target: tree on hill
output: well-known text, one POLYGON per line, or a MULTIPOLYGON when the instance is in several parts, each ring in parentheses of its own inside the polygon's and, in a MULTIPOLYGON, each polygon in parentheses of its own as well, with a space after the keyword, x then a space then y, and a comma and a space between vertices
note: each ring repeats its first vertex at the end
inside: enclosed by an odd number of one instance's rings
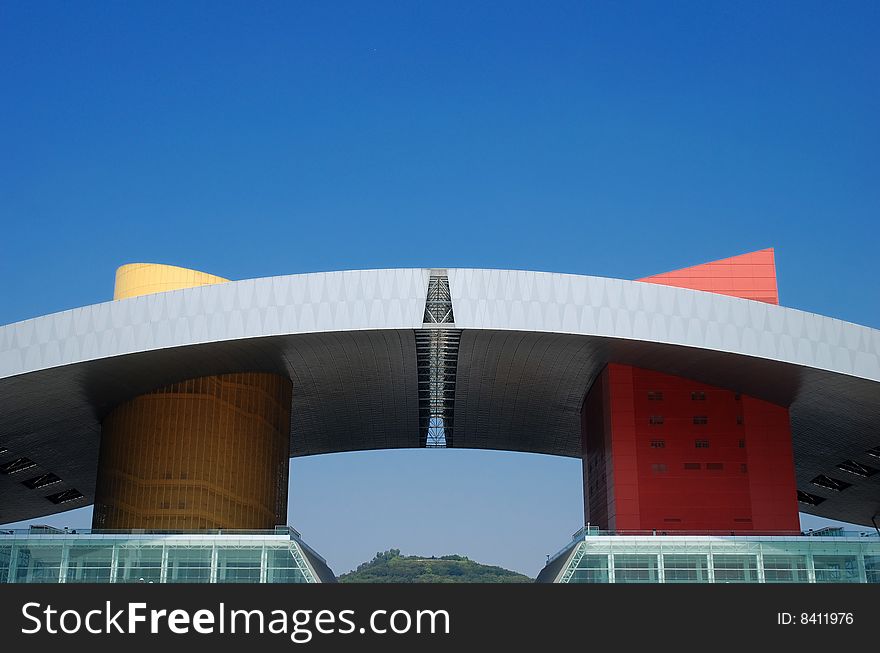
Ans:
POLYGON ((402 556, 399 549, 389 549, 388 551, 378 552, 372 560, 361 564, 353 571, 340 576, 338 580, 344 583, 516 583, 533 582, 530 577, 500 567, 476 563, 465 556, 457 555, 447 555, 439 557, 402 556))

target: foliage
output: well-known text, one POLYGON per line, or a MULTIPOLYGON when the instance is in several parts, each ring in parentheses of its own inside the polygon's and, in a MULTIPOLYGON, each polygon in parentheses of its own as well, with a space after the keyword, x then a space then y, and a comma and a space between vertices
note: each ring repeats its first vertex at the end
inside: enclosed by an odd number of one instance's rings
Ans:
POLYGON ((358 566, 356 570, 339 576, 339 582, 348 583, 516 583, 533 582, 529 577, 500 567, 480 564, 460 555, 448 555, 437 557, 402 556, 399 549, 392 549, 377 553, 373 559, 358 566))

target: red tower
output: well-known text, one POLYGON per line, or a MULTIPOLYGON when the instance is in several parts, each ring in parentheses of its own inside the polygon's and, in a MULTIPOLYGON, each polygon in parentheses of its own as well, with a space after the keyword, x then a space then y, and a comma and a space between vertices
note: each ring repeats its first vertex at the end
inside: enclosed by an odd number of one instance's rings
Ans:
MULTIPOLYGON (((619 364, 608 364, 587 393, 582 410, 585 522, 608 530, 709 531, 750 531, 766 533, 798 532, 799 525, 791 434, 787 407, 676 376, 619 364)), ((710 291, 778 304, 772 248, 649 278, 642 281, 710 291)))

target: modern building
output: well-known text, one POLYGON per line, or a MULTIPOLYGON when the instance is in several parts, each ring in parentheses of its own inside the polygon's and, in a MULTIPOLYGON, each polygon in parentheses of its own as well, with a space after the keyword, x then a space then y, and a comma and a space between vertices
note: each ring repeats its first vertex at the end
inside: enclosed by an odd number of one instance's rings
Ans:
MULTIPOLYGON (((799 537, 798 510, 870 527, 880 511, 880 331, 779 305, 773 249, 769 249, 635 281, 524 271, 465 269, 392 269, 304 274, 237 281, 166 265, 132 264, 118 269, 113 301, 0 326, 0 523, 33 518, 94 503, 93 531, 185 532, 272 529, 286 520, 288 458, 342 451, 410 447, 448 447, 511 450, 575 457, 583 460, 585 523, 618 536, 659 532, 671 536, 799 537)), ((865 580, 871 562, 861 557, 865 580)))
POLYGON ((880 583, 880 538, 867 531, 846 531, 841 528, 830 527, 799 536, 742 534, 716 535, 679 534, 674 531, 623 535, 586 527, 574 535, 572 542, 548 560, 536 582, 547 583, 880 583))
POLYGON ((184 533, 160 532, 70 530, 36 526, 25 530, 0 531, 0 582, 21 583, 308 583, 335 582, 335 577, 323 558, 304 543, 294 528, 282 527, 269 531, 244 531, 208 530, 184 533))

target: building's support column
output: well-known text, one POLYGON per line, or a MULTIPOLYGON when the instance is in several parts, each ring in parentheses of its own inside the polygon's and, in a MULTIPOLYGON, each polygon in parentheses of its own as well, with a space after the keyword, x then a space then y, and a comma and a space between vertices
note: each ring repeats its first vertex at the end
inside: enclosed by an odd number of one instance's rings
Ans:
POLYGON ((13 541, 10 557, 8 583, 12 584, 17 582, 17 569, 19 552, 19 548, 13 541))
POLYGON ((759 544, 758 550, 756 555, 757 563, 757 583, 765 583, 765 574, 764 565, 763 550, 759 544))
POLYGON ((103 421, 93 525, 93 529, 130 529, 193 530, 215 528, 246 529, 270 529, 286 521, 290 431, 291 384, 289 378, 267 373, 241 373, 190 379, 158 389, 117 406, 103 421))
POLYGON ((212 547, 210 572, 209 583, 216 584, 218 581, 218 548, 216 542, 212 547))
POLYGON ((160 566, 160 578, 159 582, 162 584, 166 584, 168 581, 168 568, 169 550, 167 546, 163 546, 162 551, 160 566))
POLYGON ((114 544, 112 547, 111 559, 110 580, 109 578, 110 583, 116 583, 118 578, 119 549, 118 545, 114 544))
POLYGON ((659 372, 611 362, 599 374, 587 394, 581 409, 585 522, 617 533, 638 532, 760 533, 799 534, 799 527, 791 432, 787 408, 729 390, 659 372))
POLYGON ((859 582, 863 584, 867 584, 867 575, 865 565, 864 554, 861 550, 856 555, 859 577, 859 582))
POLYGON ((807 573, 808 581, 810 583, 816 583, 816 577, 814 561, 812 553, 806 554, 807 573))
POLYGON ((62 546, 59 574, 59 583, 66 583, 69 564, 69 552, 70 544, 65 542, 62 546))
POLYGON ((12 548, 10 548, 10 556, 9 560, 6 565, 0 565, 0 584, 10 583, 12 581, 10 579, 12 571, 11 567, 12 557, 12 548))

